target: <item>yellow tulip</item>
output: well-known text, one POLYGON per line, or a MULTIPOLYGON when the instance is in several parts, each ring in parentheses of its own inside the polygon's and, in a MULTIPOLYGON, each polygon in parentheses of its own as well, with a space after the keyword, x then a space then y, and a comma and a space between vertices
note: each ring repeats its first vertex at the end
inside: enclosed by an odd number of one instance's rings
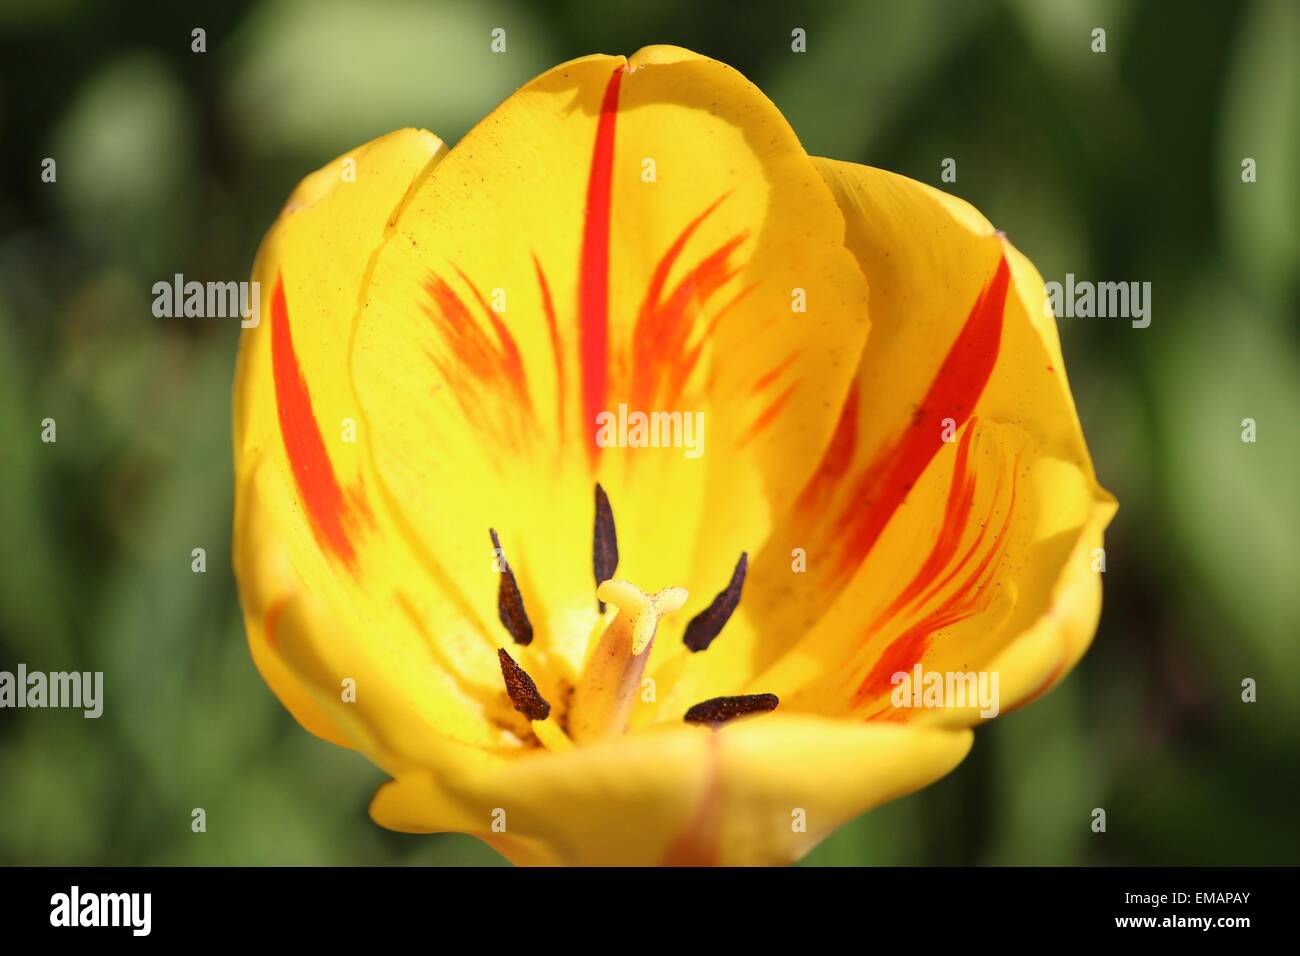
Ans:
POLYGON ((996 673, 1002 712, 1040 695, 1072 668, 1092 639, 1101 605, 1097 553, 1115 502, 1095 481, 1039 273, 967 203, 890 172, 807 156, 777 108, 731 67, 677 48, 652 46, 629 58, 591 55, 559 66, 522 87, 450 150, 428 131, 400 130, 351 151, 301 183, 265 239, 254 268, 270 318, 242 332, 235 391, 235 563, 252 655, 264 679, 303 726, 326 740, 361 751, 391 777, 370 806, 375 822, 401 831, 473 833, 519 864, 747 864, 795 861, 846 820, 946 775, 968 753, 981 705, 908 706, 895 696, 900 674, 996 673), (652 447, 637 413, 658 413, 652 447))

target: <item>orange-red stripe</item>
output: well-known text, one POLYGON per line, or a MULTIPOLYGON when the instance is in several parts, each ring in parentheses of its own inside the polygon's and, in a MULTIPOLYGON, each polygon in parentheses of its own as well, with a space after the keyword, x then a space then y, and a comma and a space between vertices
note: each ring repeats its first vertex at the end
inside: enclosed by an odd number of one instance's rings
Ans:
POLYGON ((947 599, 892 641, 860 684, 853 700, 856 707, 888 690, 892 685, 892 674, 910 671, 923 657, 936 634, 983 611, 992 599, 989 588, 998 570, 994 564, 1006 551, 1008 534, 1015 509, 1019 459, 1012 466, 1012 487, 1001 527, 995 536, 993 545, 967 577, 947 599))
POLYGON ((500 347, 500 364, 503 376, 514 389, 517 396, 525 405, 529 405, 527 383, 520 351, 509 330, 496 311, 488 305, 475 283, 457 266, 455 270, 461 279, 469 288, 480 308, 492 327, 500 347))
POLYGON ((839 486, 848 474, 857 449, 859 426, 860 387, 857 377, 851 380, 835 430, 818 467, 800 494, 797 506, 803 514, 813 514, 823 511, 839 486))
POLYGON ((450 355, 432 351, 427 354, 446 382, 453 386, 453 394, 467 421, 476 430, 518 450, 532 433, 527 426, 534 416, 521 353, 506 325, 489 305, 471 279, 456 267, 457 276, 466 286, 492 330, 491 336, 476 320, 463 299, 442 277, 431 272, 424 285, 433 305, 424 307, 450 355), (497 399, 509 396, 509 413, 503 415, 497 399))
POLYGON ((278 274, 272 300, 271 356, 280 430, 298 490, 318 542, 350 568, 355 566, 356 553, 346 529, 347 505, 336 477, 314 414, 310 395, 294 349, 282 276, 278 274))
POLYGON ((549 337, 554 359, 556 378, 557 406, 557 433, 562 442, 565 433, 566 387, 565 365, 556 312, 549 285, 540 262, 534 252, 533 261, 541 294, 544 313, 547 324, 549 337))
MULTIPOLYGON (((976 487, 975 476, 970 473, 970 451, 977 421, 973 421, 965 430, 958 447, 942 525, 929 554, 910 582, 873 624, 871 630, 877 630, 921 595, 951 563, 957 552, 971 516, 976 487)), ((958 568, 949 573, 954 575, 958 568)))
POLYGON ((597 415, 605 406, 608 374, 608 283, 611 194, 616 121, 620 84, 624 69, 620 65, 610 76, 602 102, 589 174, 580 266, 578 295, 584 424, 590 437, 589 450, 594 460, 597 453, 595 422, 597 415))
POLYGON ((770 385, 794 364, 801 355, 801 351, 797 349, 792 351, 781 361, 755 380, 751 388, 751 394, 757 394, 770 385))
POLYGON ((716 732, 708 735, 708 752, 706 768, 706 782, 692 819, 678 835, 660 862, 662 867, 716 867, 719 858, 723 789, 721 747, 716 732))
POLYGON ((943 443, 941 421, 951 417, 959 429, 970 417, 992 373, 1000 348, 1004 310, 1009 281, 1009 268, 1004 256, 1000 258, 992 281, 982 291, 903 436, 885 459, 883 471, 875 466, 868 468, 851 496, 842 521, 848 530, 839 555, 839 572, 846 577, 860 565, 895 512, 943 443))
POLYGON ((793 382, 782 391, 753 422, 737 441, 738 446, 747 445, 772 424, 799 387, 800 382, 793 382))

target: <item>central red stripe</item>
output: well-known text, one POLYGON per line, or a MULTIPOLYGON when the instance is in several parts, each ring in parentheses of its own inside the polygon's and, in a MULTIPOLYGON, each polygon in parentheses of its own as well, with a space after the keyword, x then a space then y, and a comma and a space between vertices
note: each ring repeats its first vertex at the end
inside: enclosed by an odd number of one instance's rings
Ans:
POLYGON ((583 406, 593 459, 597 451, 595 423, 597 415, 605 406, 608 371, 608 280, 611 192, 616 120, 620 85, 624 69, 620 65, 609 79, 601 106, 588 182, 578 290, 583 406))

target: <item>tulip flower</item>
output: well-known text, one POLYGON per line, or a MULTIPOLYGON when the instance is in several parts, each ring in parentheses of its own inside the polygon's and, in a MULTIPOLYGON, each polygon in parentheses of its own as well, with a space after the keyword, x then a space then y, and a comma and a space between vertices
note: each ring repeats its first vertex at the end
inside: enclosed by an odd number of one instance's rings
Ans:
POLYGON ((235 390, 235 564, 252 656, 268 685, 306 730, 365 755, 388 775, 369 808, 375 822, 400 831, 472 833, 518 864, 763 864, 796 861, 846 820, 941 778, 964 758, 988 709, 974 700, 896 694, 910 674, 996 675, 1000 713, 1029 702, 1064 677, 1090 644, 1099 614, 1101 537, 1115 504, 1094 477, 1039 273, 969 204, 894 173, 807 155, 781 113, 734 68, 662 45, 628 57, 590 56, 561 65, 523 86, 450 149, 428 131, 400 130, 358 148, 303 180, 266 237, 253 267, 269 319, 242 332, 235 390))

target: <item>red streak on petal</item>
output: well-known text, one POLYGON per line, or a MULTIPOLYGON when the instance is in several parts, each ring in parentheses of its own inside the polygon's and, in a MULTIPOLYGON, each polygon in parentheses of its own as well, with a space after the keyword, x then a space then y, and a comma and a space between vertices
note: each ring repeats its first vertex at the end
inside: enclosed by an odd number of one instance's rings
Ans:
POLYGON ((857 447, 860 395, 857 377, 850 382, 835 430, 818 467, 802 491, 797 505, 798 509, 806 514, 817 513, 823 509, 848 472, 853 460, 857 447))
MULTIPOLYGON (((742 289, 714 313, 704 331, 688 349, 683 341, 692 326, 683 324, 682 351, 676 361, 664 346, 666 339, 652 340, 647 344, 638 339, 638 348, 643 348, 648 358, 634 368, 634 395, 638 389, 652 396, 640 404, 656 407, 670 408, 676 405, 697 365, 706 343, 712 340, 718 326, 725 315, 748 296, 758 283, 754 282, 742 289), (656 398, 654 384, 647 390, 645 371, 654 371, 664 367, 656 398), (638 371, 643 377, 640 382, 636 377, 638 371)), ((717 289, 738 274, 740 270, 729 270, 722 273, 716 273, 716 278, 706 278, 704 284, 695 286, 696 295, 682 302, 683 309, 693 301, 707 302, 717 289)), ((705 394, 716 391, 719 362, 711 363, 704 387, 705 394)), ((696 281, 702 273, 696 269, 688 281, 696 281)), ((678 313, 678 320, 685 314, 678 313)))
POLYGON ((589 450, 593 462, 599 452, 594 425, 598 414, 605 406, 608 374, 608 285, 611 194, 616 122, 620 86, 624 67, 615 68, 608 82, 601 107, 589 175, 582 245, 578 295, 583 406, 586 419, 584 427, 591 436, 589 450))
POLYGON ((498 313, 487 304, 478 288, 458 267, 456 272, 464 283, 469 287, 484 314, 492 326, 501 348, 499 361, 502 374, 506 382, 512 386, 517 395, 525 404, 529 404, 526 378, 519 349, 510 332, 498 313))
POLYGON ((988 573, 994 562, 1005 552, 1007 535, 1015 508, 1016 482, 1014 475, 1020 465, 1018 459, 1013 465, 1013 484, 1000 531, 980 562, 950 596, 891 642, 858 688, 854 698, 856 707, 891 689, 893 673, 909 671, 920 661, 936 633, 982 612, 993 598, 989 590, 997 571, 988 573))
POLYGON ((282 277, 278 274, 272 300, 272 329, 271 356, 280 430, 298 490, 318 542, 354 571, 356 552, 346 530, 347 507, 313 411, 310 395, 294 349, 282 277))
POLYGON ((1003 256, 990 283, 982 291, 903 436, 879 464, 873 464, 858 481, 842 519, 846 530, 839 556, 839 573, 846 578, 860 565, 925 468, 942 445, 942 420, 951 417, 959 429, 970 417, 990 377, 1000 349, 1005 301, 1009 282, 1009 267, 1003 256))
POLYGON ((662 256, 651 278, 638 324, 643 325, 654 317, 647 312, 659 303, 672 267, 680 256, 690 238, 711 214, 731 193, 728 192, 719 197, 691 221, 686 226, 662 256))
POLYGON ((742 446, 753 440, 763 431, 772 424, 798 388, 799 382, 791 384, 777 396, 775 400, 758 416, 738 441, 738 445, 742 446))
POLYGON ((964 432, 958 450, 943 520, 940 531, 928 556, 912 579, 875 623, 872 630, 876 629, 917 598, 952 561, 957 552, 974 503, 975 479, 969 472, 970 449, 975 430, 973 422, 964 432))
POLYGON ((562 347, 554 304, 550 289, 540 262, 534 253, 533 260, 542 298, 542 302, 555 364, 557 400, 557 433, 562 439, 565 433, 566 379, 562 347))
POLYGON ((689 241, 699 228, 727 197, 727 193, 719 197, 685 226, 657 263, 639 311, 634 331, 634 346, 637 359, 633 366, 630 401, 635 409, 671 408, 677 404, 702 352, 704 343, 711 338, 722 316, 752 289, 752 285, 740 291, 716 313, 693 344, 688 345, 700 307, 705 305, 741 271, 731 263, 731 256, 748 237, 748 232, 739 232, 696 263, 664 297, 670 273, 681 257, 689 241))
POLYGON ((526 425, 534 415, 521 353, 507 326, 485 300, 473 281, 457 268, 456 273, 472 295, 492 332, 491 336, 476 319, 459 294, 440 276, 433 274, 426 280, 425 288, 434 305, 423 307, 449 354, 428 351, 429 357, 446 382, 453 386, 454 397, 471 426, 516 450, 520 449, 530 433, 526 425))
MULTIPOLYGON (((716 311, 706 331, 706 337, 711 337, 715 332, 722 319, 734 308, 740 304, 760 283, 756 280, 742 288, 716 311)), ((759 328, 765 328, 771 325, 770 321, 759 328)))
POLYGON ((756 394, 764 389, 778 378, 799 358, 801 353, 798 349, 790 353, 780 362, 757 379, 752 386, 752 393, 756 394))
POLYGON ((928 616, 907 629, 889 644, 875 665, 858 688, 854 701, 855 707, 893 687, 892 675, 901 672, 910 672, 929 646, 931 635, 937 630, 961 620, 963 615, 950 611, 945 614, 935 614, 928 616))
POLYGON ((457 359, 460 367, 482 381, 490 380, 497 364, 497 358, 490 341, 475 321, 462 300, 445 280, 433 275, 426 283, 426 289, 438 307, 436 312, 425 310, 443 334, 444 340, 457 359))
POLYGON ((280 615, 287 603, 288 598, 281 598, 274 601, 264 614, 264 634, 266 642, 271 648, 278 650, 278 643, 276 633, 276 629, 280 615))
POLYGON ((715 293, 741 271, 730 264, 730 256, 747 237, 744 232, 733 237, 702 260, 681 280, 667 300, 656 311, 657 332, 649 336, 637 338, 639 354, 644 354, 645 361, 637 369, 665 367, 667 371, 661 398, 656 400, 662 407, 669 408, 676 405, 699 356, 703 338, 681 361, 673 362, 685 350, 695 316, 692 306, 706 303, 715 293))
POLYGON ((659 864, 665 867, 711 867, 717 865, 719 857, 719 838, 722 820, 722 771, 720 741, 716 731, 708 734, 708 756, 704 790, 691 820, 677 837, 659 864))
MULTIPOLYGON (((990 528, 987 519, 969 547, 942 578, 933 580, 926 592, 916 599, 916 604, 923 605, 931 600, 951 583, 951 582, 984 546, 990 528)), ((1005 474, 1000 471, 993 498, 995 503, 1000 500, 1004 481, 1005 474)), ((1014 502, 1014 491, 1012 499, 1014 502)))

